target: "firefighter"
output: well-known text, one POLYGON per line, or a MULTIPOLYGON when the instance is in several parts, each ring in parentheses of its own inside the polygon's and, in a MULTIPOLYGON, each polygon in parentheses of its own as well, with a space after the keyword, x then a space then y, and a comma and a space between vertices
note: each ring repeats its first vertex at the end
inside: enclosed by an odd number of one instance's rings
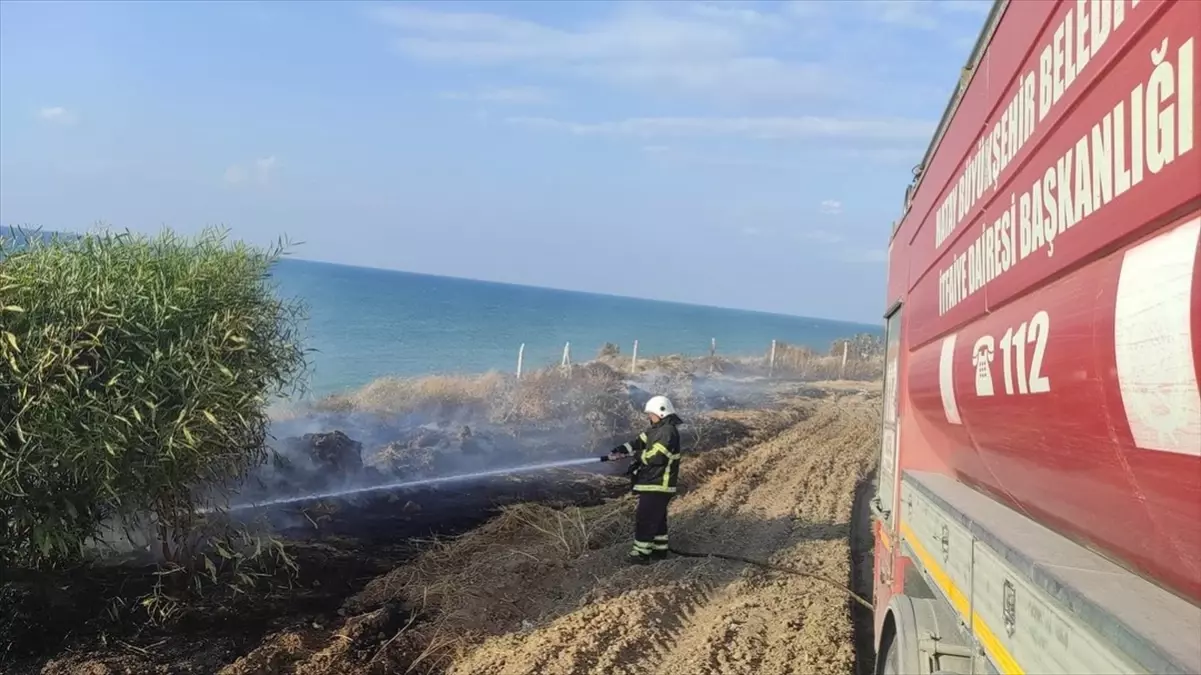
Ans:
POLYGON ((633 455, 634 459, 631 468, 633 479, 632 490, 639 495, 635 519, 635 540, 628 559, 631 564, 646 564, 652 560, 666 558, 669 548, 667 523, 668 505, 677 488, 681 453, 678 426, 682 422, 668 397, 658 395, 649 399, 644 408, 651 426, 636 439, 612 450, 607 458, 614 460, 633 455))

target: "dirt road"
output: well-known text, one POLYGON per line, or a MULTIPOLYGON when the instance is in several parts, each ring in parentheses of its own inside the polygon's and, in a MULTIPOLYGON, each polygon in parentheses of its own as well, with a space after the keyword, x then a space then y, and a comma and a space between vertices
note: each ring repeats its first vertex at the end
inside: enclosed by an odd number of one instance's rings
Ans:
MULTIPOLYGON (((647 567, 630 567, 623 562, 630 545, 633 497, 587 508, 525 505, 505 510, 499 517, 466 535, 434 546, 415 560, 374 581, 342 606, 349 618, 337 631, 292 631, 280 633, 224 670, 225 675, 407 672, 473 675, 714 674, 853 673, 857 662, 848 597, 820 581, 713 558, 674 557, 647 567)), ((672 503, 672 547, 693 552, 724 552, 801 569, 838 581, 850 579, 852 512, 857 487, 870 473, 878 443, 879 402, 873 386, 832 386, 785 399, 772 410, 719 412, 711 427, 728 445, 686 459, 681 482, 690 488, 672 503)))
MULTIPOLYGON (((454 660, 450 673, 545 674, 625 673, 770 674, 852 672, 854 665, 852 627, 846 597, 811 579, 773 573, 727 561, 678 558, 647 569, 609 568, 570 611, 547 612, 528 631, 491 638, 454 660)), ((812 571, 833 579, 848 579, 850 520, 856 484, 868 473, 876 446, 877 405, 860 394, 847 394, 797 407, 806 416, 764 442, 725 452, 722 468, 672 505, 672 545, 688 551, 722 551, 812 571)), ((625 553, 622 542, 590 555, 611 562, 625 553)), ((566 591, 575 580, 569 571, 560 582, 566 591)))

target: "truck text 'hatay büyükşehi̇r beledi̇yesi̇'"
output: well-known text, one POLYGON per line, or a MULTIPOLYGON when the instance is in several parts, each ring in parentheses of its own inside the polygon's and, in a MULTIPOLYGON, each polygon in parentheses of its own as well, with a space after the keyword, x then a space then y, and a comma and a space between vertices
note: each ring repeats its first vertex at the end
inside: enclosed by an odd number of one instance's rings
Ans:
MULTIPOLYGON (((1055 238, 1141 183, 1149 172, 1154 175, 1194 149, 1195 94, 1194 90, 1195 38, 1191 36, 1176 46, 1165 36, 1148 54, 1130 53, 1125 59, 1147 58, 1148 70, 1114 105, 1026 187, 1020 184, 994 218, 983 218, 980 233, 942 267, 939 278, 939 306, 940 316, 1041 248, 1052 256, 1055 238)), ((1069 69, 1055 46, 1071 21, 1071 9, 1048 46, 1043 51, 1037 76, 1032 72, 1022 77, 1018 92, 991 133, 979 142, 979 151, 937 213, 936 246, 953 232, 960 219, 989 188, 996 188, 1003 169, 1035 132, 1034 104, 1041 122, 1072 84, 1081 67, 1079 53, 1069 69)))

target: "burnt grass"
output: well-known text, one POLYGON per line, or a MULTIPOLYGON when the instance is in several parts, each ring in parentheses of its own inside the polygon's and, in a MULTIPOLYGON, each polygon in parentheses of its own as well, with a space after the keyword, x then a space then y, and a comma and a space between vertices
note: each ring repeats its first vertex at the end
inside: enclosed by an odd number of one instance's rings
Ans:
MULTIPOLYGON (((272 532, 295 563, 295 572, 278 574, 249 592, 193 595, 181 605, 182 613, 165 626, 149 622, 138 601, 153 592, 161 567, 109 564, 42 573, 0 571, 0 673, 214 673, 260 645, 268 635, 286 630, 304 633, 335 627, 345 621, 339 610, 372 579, 386 574, 426 549, 431 538, 460 535, 490 520, 504 506, 528 501, 557 506, 593 506, 628 490, 628 480, 619 475, 625 466, 598 462, 594 465, 413 487, 382 489, 350 496, 310 499, 232 513, 272 532)), ((501 460, 510 467, 515 456, 532 463, 563 457, 555 439, 582 435, 583 429, 551 429, 544 440, 528 429, 519 438, 499 428, 460 429, 448 423, 435 432, 423 428, 351 430, 349 436, 336 431, 293 438, 303 450, 275 468, 258 495, 311 494, 337 488, 345 476, 354 476, 358 486, 445 474, 467 465, 486 470, 501 460)), ((705 422, 704 434, 689 451, 702 452, 748 436, 748 426, 720 415, 705 422)), ((772 397, 752 391, 698 392, 711 411, 770 406, 772 397)), ((406 608, 392 607, 382 614, 381 633, 412 618, 406 608)), ((794 395, 824 396, 821 390, 792 386, 794 395)), ((594 439, 597 453, 611 446, 606 439, 594 439)))
MULTIPOLYGON (((563 505, 593 506, 628 489, 624 479, 580 473, 548 472, 518 477, 498 477, 466 483, 373 492, 350 499, 330 499, 291 503, 259 511, 275 528, 298 567, 287 583, 228 602, 191 604, 186 613, 168 627, 153 627, 141 617, 114 617, 108 613, 113 601, 131 602, 153 590, 157 568, 118 566, 78 568, 51 574, 4 578, 0 584, 1 644, 0 659, 5 673, 38 673, 51 661, 82 657, 111 666, 96 673, 215 672, 259 644, 267 634, 288 628, 329 626, 341 620, 340 605, 370 582, 413 557, 430 537, 462 534, 491 518, 503 505, 533 501, 563 505)), ((392 619, 403 622, 407 616, 398 609, 392 619)))

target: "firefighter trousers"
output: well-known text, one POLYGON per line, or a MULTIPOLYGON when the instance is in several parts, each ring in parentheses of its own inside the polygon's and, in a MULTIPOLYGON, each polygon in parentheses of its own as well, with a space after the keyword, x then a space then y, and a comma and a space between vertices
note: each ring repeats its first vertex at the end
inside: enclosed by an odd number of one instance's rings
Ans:
POLYGON ((637 557, 666 556, 669 547, 667 518, 669 503, 673 495, 669 493, 647 492, 639 492, 635 518, 635 540, 630 555, 637 557))

